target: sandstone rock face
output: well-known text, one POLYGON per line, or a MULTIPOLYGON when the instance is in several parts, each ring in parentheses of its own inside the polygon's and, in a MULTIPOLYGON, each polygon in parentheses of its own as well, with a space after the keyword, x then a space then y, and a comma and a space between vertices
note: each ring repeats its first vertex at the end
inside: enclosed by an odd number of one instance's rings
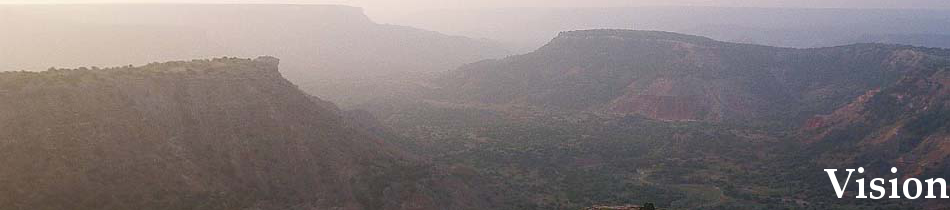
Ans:
POLYGON ((382 138, 346 123, 340 113, 299 90, 277 72, 277 58, 263 57, 254 60, 229 58, 153 64, 140 67, 128 67, 97 70, 52 70, 38 73, 16 72, 0 73, 0 181, 0 206, 17 209, 367 209, 483 209, 487 201, 467 183, 453 178, 452 173, 431 166, 388 145, 382 138))

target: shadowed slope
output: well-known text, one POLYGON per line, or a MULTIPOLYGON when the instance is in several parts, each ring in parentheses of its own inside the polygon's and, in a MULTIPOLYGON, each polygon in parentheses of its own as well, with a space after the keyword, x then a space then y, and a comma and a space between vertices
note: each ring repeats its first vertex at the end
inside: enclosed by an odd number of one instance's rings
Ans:
POLYGON ((453 177, 451 172, 435 168, 394 148, 380 138, 344 120, 337 111, 299 90, 279 75, 275 58, 264 57, 253 60, 227 58, 186 62, 175 62, 99 70, 53 70, 37 73, 0 73, 0 163, 6 168, 0 172, 0 206, 35 209, 479 209, 485 208, 487 200, 465 182, 453 177))

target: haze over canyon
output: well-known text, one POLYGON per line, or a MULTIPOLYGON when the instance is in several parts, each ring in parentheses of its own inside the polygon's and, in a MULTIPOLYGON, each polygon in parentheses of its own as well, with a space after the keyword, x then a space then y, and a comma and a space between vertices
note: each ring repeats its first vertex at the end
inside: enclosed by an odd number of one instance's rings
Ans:
POLYGON ((674 1, 662 3, 647 1, 416 1, 401 4, 375 1, 335 2, 360 6, 312 5, 310 1, 177 2, 182 3, 251 3, 255 4, 62 4, 69 1, 0 5, 0 178, 0 209, 67 209, 376 210, 787 209, 948 209, 947 199, 855 199, 861 192, 854 180, 950 177, 950 23, 950 11, 944 1, 674 1), (860 169, 845 188, 833 187, 825 169, 860 169))

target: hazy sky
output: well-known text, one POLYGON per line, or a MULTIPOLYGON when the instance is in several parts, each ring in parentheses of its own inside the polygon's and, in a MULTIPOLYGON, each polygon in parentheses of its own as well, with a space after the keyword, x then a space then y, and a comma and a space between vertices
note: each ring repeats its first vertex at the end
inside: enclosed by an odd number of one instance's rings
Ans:
POLYGON ((488 8, 511 7, 619 7, 642 6, 711 6, 734 7, 783 7, 806 8, 914 8, 937 9, 950 9, 950 0, 0 0, 0 4, 37 4, 82 3, 254 3, 311 4, 337 4, 361 7, 365 9, 368 15, 379 18, 399 16, 408 12, 431 9, 460 8, 488 8))
POLYGON ((384 9, 409 10, 439 8, 503 7, 600 7, 623 6, 670 5, 717 6, 775 7, 864 8, 933 8, 950 9, 950 0, 0 0, 0 3, 132 3, 296 3, 331 4, 341 4, 365 7, 374 10, 384 9))

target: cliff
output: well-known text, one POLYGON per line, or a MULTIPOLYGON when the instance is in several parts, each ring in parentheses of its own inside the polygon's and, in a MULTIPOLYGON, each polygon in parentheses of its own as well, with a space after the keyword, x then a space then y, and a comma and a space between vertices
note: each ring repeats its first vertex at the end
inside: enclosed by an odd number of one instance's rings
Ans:
POLYGON ((229 58, 148 64, 144 66, 101 69, 53 69, 43 72, 0 72, 0 166, 0 206, 16 209, 459 209, 484 209, 489 202, 483 194, 448 170, 429 164, 390 146, 384 139, 346 121, 336 110, 304 93, 279 75, 277 58, 263 57, 252 60, 229 58))

